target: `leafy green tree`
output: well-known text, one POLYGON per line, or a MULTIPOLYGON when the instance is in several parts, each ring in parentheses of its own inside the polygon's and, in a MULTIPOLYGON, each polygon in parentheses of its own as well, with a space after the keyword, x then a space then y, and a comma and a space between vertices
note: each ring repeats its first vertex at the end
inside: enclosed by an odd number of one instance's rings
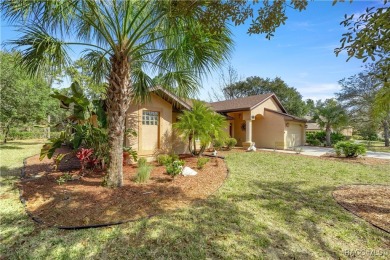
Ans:
POLYGON ((376 99, 377 106, 384 107, 388 107, 390 102, 390 46, 389 42, 390 36, 390 12, 388 0, 383 0, 383 6, 367 8, 365 12, 357 17, 355 15, 345 16, 345 20, 341 24, 348 28, 347 32, 343 34, 340 47, 335 49, 336 55, 346 50, 348 57, 347 61, 353 57, 360 59, 364 62, 370 60, 375 63, 375 70, 374 75, 380 80, 383 87, 377 94, 376 99))
POLYGON ((22 64, 30 74, 34 74, 48 65, 52 68, 65 68, 71 61, 67 51, 70 46, 77 45, 85 47, 83 56, 92 72, 91 76, 98 83, 108 81, 106 100, 108 121, 109 153, 108 178, 107 182, 110 187, 117 187, 123 185, 122 158, 126 112, 130 102, 141 102, 148 98, 149 90, 153 82, 147 71, 164 75, 164 81, 182 96, 196 93, 200 76, 221 64, 228 56, 231 45, 230 32, 224 24, 220 26, 218 31, 211 31, 210 24, 198 22, 205 5, 193 5, 185 1, 104 1, 86 0, 82 1, 4 1, 1 6, 5 17, 13 22, 20 23, 21 38, 10 43, 22 49, 22 64))
POLYGON ((226 86, 223 90, 224 95, 226 99, 232 99, 236 98, 269 93, 275 93, 278 98, 289 113, 297 116, 301 116, 305 115, 307 111, 305 102, 303 101, 300 93, 294 88, 287 85, 281 78, 277 77, 272 80, 268 78, 264 79, 255 75, 254 77, 249 77, 242 81, 237 82, 226 86))
POLYGON ((306 102, 306 108, 308 112, 306 113, 310 116, 314 116, 313 115, 315 108, 315 104, 314 100, 310 99, 307 99, 306 102))
POLYGON ((222 139, 226 137, 226 133, 224 129, 227 127, 227 122, 225 118, 221 115, 215 112, 203 103, 198 101, 194 101, 192 110, 188 111, 184 111, 174 126, 183 137, 188 140, 189 148, 190 152, 194 155, 201 155, 204 151, 207 145, 214 139, 222 139), (197 147, 197 140, 201 141, 199 149, 197 147))
POLYGON ((67 68, 65 73, 70 77, 72 82, 78 82, 85 93, 86 96, 91 100, 96 100, 104 98, 106 84, 102 83, 98 83, 94 80, 92 72, 88 65, 88 61, 84 59, 77 59, 71 66, 67 68))
POLYGON ((344 108, 334 99, 328 99, 323 102, 321 100, 317 101, 316 107, 313 119, 323 128, 325 128, 326 134, 326 142, 327 146, 331 146, 331 135, 332 129, 336 129, 347 124, 348 120, 348 117, 344 108))
POLYGON ((389 133, 390 113, 390 109, 382 109, 378 111, 376 105, 377 92, 381 90, 382 85, 380 80, 368 71, 364 72, 339 81, 341 88, 340 92, 336 93, 338 99, 347 110, 352 125, 361 132, 375 132, 381 126, 383 127, 385 146, 389 146, 389 133))
POLYGON ((0 62, 0 91, 1 95, 0 120, 4 135, 4 141, 6 143, 10 128, 21 123, 26 124, 26 123, 33 124, 47 123, 47 119, 48 115, 56 116, 59 111, 58 103, 55 102, 49 97, 51 89, 45 79, 41 76, 32 79, 19 65, 20 54, 16 52, 6 52, 0 51, 0 62))

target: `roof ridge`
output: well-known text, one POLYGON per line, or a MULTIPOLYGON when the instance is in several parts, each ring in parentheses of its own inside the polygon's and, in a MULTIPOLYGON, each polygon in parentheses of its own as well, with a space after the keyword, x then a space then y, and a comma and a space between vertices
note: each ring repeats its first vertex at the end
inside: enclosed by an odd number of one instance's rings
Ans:
POLYGON ((240 97, 236 98, 223 100, 219 101, 211 102, 207 102, 210 104, 224 102, 231 102, 236 100, 245 99, 253 97, 266 96, 271 96, 275 94, 272 92, 264 94, 252 95, 244 97, 240 97))

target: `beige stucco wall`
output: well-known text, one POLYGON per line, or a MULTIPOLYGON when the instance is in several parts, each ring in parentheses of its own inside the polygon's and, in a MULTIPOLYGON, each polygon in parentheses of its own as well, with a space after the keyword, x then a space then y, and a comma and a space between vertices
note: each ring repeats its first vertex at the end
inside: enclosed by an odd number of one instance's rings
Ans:
POLYGON ((243 112, 235 112, 233 113, 229 113, 227 114, 235 119, 230 121, 233 125, 232 124, 233 136, 237 141, 237 146, 242 146, 242 143, 245 142, 245 131, 243 131, 241 127, 243 123, 244 124, 245 124, 245 120, 243 118, 243 112))
POLYGON ((260 115, 264 116, 264 114, 265 108, 276 111, 281 112, 283 112, 279 106, 275 101, 273 98, 271 98, 265 101, 265 102, 261 104, 257 107, 252 110, 251 109, 250 115, 253 116, 260 115))
POLYGON ((283 149, 285 140, 284 135, 284 119, 279 115, 269 112, 264 109, 266 108, 280 112, 283 112, 277 103, 272 97, 257 107, 250 111, 234 112, 227 114, 230 116, 236 118, 232 121, 233 123, 233 136, 237 141, 237 146, 242 146, 246 139, 246 131, 242 131, 242 125, 245 124, 245 120, 250 119, 255 119, 252 122, 252 141, 256 143, 256 147, 271 148, 275 148, 275 142, 279 142, 282 146, 283 149))
POLYGON ((133 128, 137 133, 137 137, 132 138, 128 137, 125 138, 125 146, 131 146, 137 151, 140 156, 148 156, 153 155, 160 149, 165 149, 167 145, 172 144, 172 104, 171 104, 158 96, 154 94, 151 94, 151 99, 144 104, 140 105, 130 105, 127 113, 126 122, 126 129, 133 128), (154 149, 145 150, 142 142, 149 139, 152 140, 156 138, 149 137, 148 139, 148 135, 152 135, 157 134, 149 131, 143 131, 142 126, 142 111, 144 110, 155 111, 159 112, 159 118, 158 133, 159 141, 153 145, 154 149))
POLYGON ((341 134, 347 137, 351 137, 353 134, 353 127, 349 127, 342 129, 340 132, 341 134))
POLYGON ((259 115, 254 118, 256 119, 252 121, 253 129, 252 136, 253 142, 255 142, 256 147, 267 148, 275 148, 276 145, 278 149, 279 148, 283 148, 285 140, 284 138, 285 122, 283 117, 277 114, 268 111, 264 111, 264 116, 259 115))

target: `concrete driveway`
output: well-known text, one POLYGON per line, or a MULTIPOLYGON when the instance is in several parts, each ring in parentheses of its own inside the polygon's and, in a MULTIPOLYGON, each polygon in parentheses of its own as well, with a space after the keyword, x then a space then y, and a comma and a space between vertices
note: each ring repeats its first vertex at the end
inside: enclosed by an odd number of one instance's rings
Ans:
MULTIPOLYGON (((306 155, 315 156, 319 156, 323 155, 327 153, 334 153, 334 149, 333 148, 321 147, 305 146, 300 147, 302 148, 301 154, 306 155)), ((383 159, 387 159, 390 160, 390 153, 382 152, 375 152, 367 151, 365 158, 366 157, 383 159)), ((282 150, 276 150, 276 152, 291 153, 295 153, 294 151, 282 150)), ((269 151, 272 150, 273 152, 273 149, 258 149, 261 150, 265 150, 269 151)))

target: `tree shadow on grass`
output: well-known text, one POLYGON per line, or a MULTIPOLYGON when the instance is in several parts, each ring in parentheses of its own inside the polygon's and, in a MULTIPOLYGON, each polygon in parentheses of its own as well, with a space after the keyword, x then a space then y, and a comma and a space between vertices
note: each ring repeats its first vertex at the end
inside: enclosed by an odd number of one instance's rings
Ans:
POLYGON ((0 169, 0 176, 3 177, 17 177, 18 175, 20 176, 21 171, 22 167, 15 167, 1 166, 0 169))
MULTIPOLYGON (((42 142, 31 142, 25 141, 27 142, 13 141, 9 141, 6 143, 0 143, 0 150, 1 148, 1 147, 6 146, 10 146, 8 145, 15 146, 22 146, 37 145, 41 144, 43 145, 46 141, 43 140, 42 142)), ((21 149, 23 149, 22 147, 21 149)))
MULTIPOLYGON (((320 224, 341 225, 347 228, 351 228, 362 237, 366 236, 368 231, 349 224, 359 222, 353 215, 349 214, 340 207, 333 198, 331 194, 335 187, 331 186, 321 186, 309 188, 305 187, 305 182, 270 181, 266 182, 255 181, 252 184, 255 190, 259 191, 255 194, 245 194, 234 198, 239 203, 243 201, 253 199, 254 196, 263 201, 262 207, 276 215, 279 219, 301 233, 305 233, 305 236, 317 247, 328 256, 335 258, 341 258, 340 252, 333 246, 330 246, 324 237, 322 228, 320 224)), ((379 232, 376 230, 370 230, 371 233, 379 232)))
MULTIPOLYGON (((243 259, 247 258, 296 259, 331 258, 344 258, 338 243, 329 244, 330 235, 325 233, 320 224, 327 223, 338 226, 346 226, 362 240, 369 234, 378 236, 379 240, 388 241, 389 237, 379 237, 374 230, 361 229, 350 224, 358 221, 336 204, 331 195, 334 187, 328 186, 306 187, 305 182, 269 181, 253 181, 248 184, 249 188, 240 193, 227 189, 207 200, 193 200, 190 207, 174 210, 164 209, 160 201, 153 200, 156 211, 161 210, 162 214, 151 218, 144 218, 134 222, 106 228, 72 231, 61 231, 39 227, 32 229, 25 228, 27 233, 19 232, 9 236, 7 245, 16 250, 7 251, 8 256, 39 258, 82 258, 87 257, 108 259, 125 258, 150 259, 154 258, 191 259, 218 258, 243 259)), ((8 228, 22 220, 8 216, 6 226, 8 228)), ((75 210, 84 210, 90 205, 87 203, 75 205, 75 210)), ((171 190, 172 198, 182 195, 180 190, 171 190)), ((116 197, 115 192, 109 195, 109 201, 115 201, 116 197)), ((140 200, 133 203, 148 203, 144 198, 140 197, 140 200)), ((143 188, 129 191, 130 192, 144 192, 143 188)), ((344 241, 346 245, 352 246, 354 242, 344 241)), ((48 209, 56 206, 52 203, 48 209)), ((68 217, 75 217, 71 213, 68 217)))
POLYGON ((0 151, 3 150, 22 150, 25 149, 21 147, 16 145, 0 145, 0 151))

